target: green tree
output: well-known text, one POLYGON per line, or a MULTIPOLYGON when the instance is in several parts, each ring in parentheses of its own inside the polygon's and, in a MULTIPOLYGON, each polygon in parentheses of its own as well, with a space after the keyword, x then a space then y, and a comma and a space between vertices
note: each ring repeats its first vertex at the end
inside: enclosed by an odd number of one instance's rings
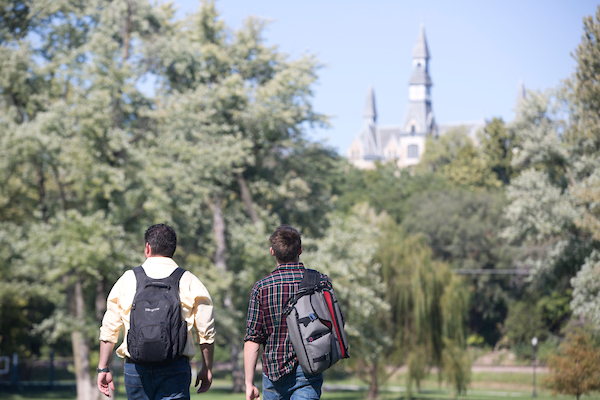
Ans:
POLYGON ((483 155, 483 159, 488 168, 496 174, 496 178, 505 185, 509 183, 513 174, 512 161, 512 150, 515 146, 515 138, 512 132, 506 128, 504 121, 499 118, 495 118, 485 126, 482 132, 479 133, 478 138, 483 155))
POLYGON ((377 164, 375 169, 369 170, 361 170, 348 165, 342 170, 337 173, 338 180, 333 183, 333 191, 336 196, 335 205, 337 209, 346 212, 350 210, 356 204, 366 202, 379 213, 384 211, 398 222, 402 221, 406 216, 411 214, 412 210, 409 200, 412 196, 428 190, 444 190, 449 186, 445 178, 439 174, 425 172, 416 174, 407 169, 400 169, 394 163, 377 164))
POLYGON ((596 330, 600 329, 600 252, 594 251, 588 258, 577 275, 571 281, 573 288, 573 297, 570 305, 573 310, 574 315, 580 316, 590 321, 596 330))
POLYGON ((566 83, 570 108, 570 126, 566 133, 567 141, 576 143, 589 151, 597 152, 600 141, 600 117, 597 112, 600 108, 600 88, 598 84, 600 75, 600 63, 599 59, 600 53, 600 7, 598 7, 595 16, 588 16, 583 18, 583 32, 581 42, 572 54, 577 64, 574 75, 566 83))
MULTIPOLYGON (((407 200, 407 207, 411 210, 401 224, 406 231, 413 235, 423 234, 431 248, 435 259, 449 264, 452 269, 479 269, 486 270, 514 268, 513 258, 517 252, 516 248, 507 244, 500 234, 506 225, 504 215, 505 198, 501 192, 477 190, 473 191, 462 188, 453 188, 445 191, 432 190, 415 195, 407 200)), ((499 328, 506 316, 508 304, 515 291, 512 278, 505 275, 486 274, 470 276, 468 280, 471 293, 469 311, 469 323, 472 332, 483 336, 488 344, 494 345, 502 336, 499 328)))
POLYGON ((383 280, 386 285, 386 296, 391 306, 392 314, 391 330, 394 340, 394 346, 389 356, 396 366, 406 362, 408 367, 407 386, 410 393, 413 381, 420 391, 420 382, 428 369, 434 366, 440 371, 440 376, 453 386, 457 394, 466 392, 466 388, 470 380, 470 360, 466 352, 466 336, 469 296, 462 279, 453 273, 447 264, 433 259, 433 254, 422 235, 408 236, 395 224, 388 222, 384 227, 382 236, 375 260, 381 264, 383 280))
POLYGON ((509 203, 506 209, 506 217, 509 222, 501 235, 512 243, 523 243, 522 262, 530 267, 532 288, 542 290, 549 285, 557 290, 565 290, 569 288, 569 281, 578 271, 586 258, 598 244, 576 225, 580 212, 570 189, 576 181, 572 166, 578 164, 577 158, 570 159, 568 147, 562 142, 559 133, 563 124, 556 114, 557 110, 553 97, 548 93, 531 93, 523 103, 512 126, 519 139, 513 165, 521 171, 519 176, 513 179, 507 189, 507 196, 509 203))
POLYGON ((544 340, 548 333, 544 322, 542 318, 542 311, 535 303, 529 300, 515 302, 509 306, 508 314, 504 325, 507 332, 506 335, 512 344, 528 344, 534 336, 540 340, 544 340))
MULTIPOLYGON (((22 235, 15 247, 20 251, 12 257, 10 280, 2 283, 6 285, 26 285, 33 280, 39 281, 52 305, 52 310, 36 325, 34 333, 52 345, 69 331, 74 356, 78 398, 93 399, 97 394, 91 372, 91 347, 97 347, 97 327, 103 313, 108 286, 126 266, 133 264, 132 247, 140 233, 139 227, 146 225, 144 207, 146 189, 139 175, 144 165, 140 138, 148 128, 144 113, 150 109, 150 103, 135 87, 135 78, 142 69, 137 64, 140 55, 132 44, 134 36, 143 37, 155 29, 150 21, 160 20, 161 15, 146 2, 130 0, 108 2, 98 1, 78 3, 39 1, 27 3, 31 31, 35 30, 41 36, 36 42, 15 38, 2 46, 3 65, 0 83, 2 87, 3 161, 6 167, 2 175, 2 213, 6 221, 22 226, 22 235)), ((22 305, 29 308, 36 303, 22 305)))
POLYGON ((422 173, 426 171, 439 173, 451 183, 455 185, 470 187, 481 187, 490 188, 499 187, 501 183, 492 169, 492 165, 487 162, 471 138, 467 137, 466 130, 462 127, 452 130, 438 138, 427 138, 426 150, 416 170, 422 173))
POLYGON ((186 264, 198 264, 199 276, 205 274, 215 291, 216 312, 225 317, 220 320, 220 331, 229 347, 233 369, 234 391, 241 392, 244 388, 240 341, 252 280, 239 277, 259 277, 258 272, 268 272, 273 264, 263 256, 269 229, 283 221, 298 227, 305 236, 320 236, 326 225, 326 213, 331 210, 331 185, 324 176, 339 162, 339 157, 322 145, 308 142, 304 134, 305 125, 325 123, 324 117, 314 112, 311 103, 312 89, 319 64, 313 56, 306 55, 294 60, 264 43, 263 33, 266 22, 257 18, 248 18, 240 29, 232 31, 219 16, 213 1, 204 1, 198 12, 167 26, 165 35, 148 44, 148 51, 153 57, 153 70, 161 76, 163 85, 158 94, 158 107, 150 114, 157 123, 156 146, 149 151, 156 162, 150 167, 159 206, 173 221, 186 244, 186 264), (249 243, 258 245, 260 252, 251 249, 249 243))
POLYGON ((439 171, 445 166, 451 163, 457 156, 460 150, 471 143, 471 139, 468 137, 466 129, 462 127, 450 130, 445 134, 437 138, 432 137, 428 137, 426 143, 426 150, 421 159, 417 168, 419 170, 433 172, 439 171))
POLYGON ((305 247, 309 250, 303 254, 308 267, 316 267, 332 279, 337 298, 342 306, 346 323, 345 328, 351 349, 351 358, 347 361, 354 369, 359 377, 369 384, 368 398, 373 399, 378 398, 382 376, 386 374, 386 369, 393 343, 390 333, 390 305, 385 297, 386 286, 382 279, 381 270, 382 266, 375 259, 375 255, 380 249, 378 243, 381 236, 380 223, 388 217, 384 215, 377 216, 373 210, 362 204, 354 207, 348 215, 337 213, 330 217, 330 226, 323 238, 306 242, 305 247))
POLYGON ((352 354, 349 363, 369 386, 369 398, 379 398, 379 388, 391 375, 390 366, 409 365, 408 385, 416 383, 418 389, 427 370, 434 366, 440 370, 440 376, 452 384, 458 393, 464 392, 469 381, 470 361, 465 350, 468 293, 461 279, 451 272, 447 264, 433 260, 431 250, 421 236, 409 236, 385 213, 378 214, 363 204, 354 206, 348 215, 336 213, 330 217, 330 225, 323 238, 306 242, 308 265, 316 265, 332 278, 338 299, 343 306, 352 354))
POLYGON ((458 151, 455 158, 449 163, 442 167, 441 172, 451 182, 457 185, 469 187, 478 187, 495 188, 501 186, 501 183, 485 161, 481 156, 479 152, 472 143, 468 143, 458 151))

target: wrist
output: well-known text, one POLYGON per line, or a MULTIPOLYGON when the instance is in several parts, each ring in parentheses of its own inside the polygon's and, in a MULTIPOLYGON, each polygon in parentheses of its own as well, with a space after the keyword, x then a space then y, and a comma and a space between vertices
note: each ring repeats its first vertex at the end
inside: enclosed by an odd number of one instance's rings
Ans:
POLYGON ((98 367, 97 369, 97 373, 106 373, 110 372, 108 365, 107 367, 102 368, 98 367))

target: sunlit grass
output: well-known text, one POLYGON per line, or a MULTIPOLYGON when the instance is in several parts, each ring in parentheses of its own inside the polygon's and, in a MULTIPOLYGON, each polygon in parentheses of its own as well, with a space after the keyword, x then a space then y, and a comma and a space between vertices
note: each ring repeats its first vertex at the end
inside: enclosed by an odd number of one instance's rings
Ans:
MULTIPOLYGON (((437 374, 430 374, 422 381, 420 393, 413 387, 413 398, 425 400, 446 399, 487 400, 494 400, 502 398, 517 399, 523 400, 532 398, 533 384, 532 373, 508 373, 476 372, 471 374, 471 383, 466 395, 455 396, 452 388, 443 383, 439 385, 437 374)), ((336 374, 336 380, 326 376, 325 383, 325 389, 321 398, 325 400, 364 400, 367 396, 367 385, 354 377, 336 374)), ((218 374, 209 393, 198 394, 192 386, 191 395, 192 400, 244 400, 246 396, 242 393, 236 394, 231 393, 231 382, 228 374, 218 374)), ((72 392, 59 391, 27 394, 10 394, 0 392, 0 399, 13 400, 37 400, 41 399, 58 400, 76 400, 76 394, 72 392)), ((380 400, 407 400, 405 388, 405 374, 398 374, 381 387, 380 400)), ((545 374, 538 374, 536 378, 536 400, 561 400, 574 399, 574 396, 552 396, 551 392, 543 388, 542 384, 545 374)), ((121 377, 117 385, 116 399, 122 400, 126 399, 125 389, 121 377)), ((584 397, 588 400, 600 400, 600 393, 595 393, 584 397)), ((255 382, 260 383, 259 375, 255 382)))

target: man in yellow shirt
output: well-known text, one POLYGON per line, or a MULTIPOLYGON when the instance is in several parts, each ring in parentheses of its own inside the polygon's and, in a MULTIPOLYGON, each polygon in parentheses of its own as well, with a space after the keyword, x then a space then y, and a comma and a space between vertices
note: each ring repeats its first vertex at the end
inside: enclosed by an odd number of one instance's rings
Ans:
MULTIPOLYGON (((212 367, 215 333, 212 300, 206 288, 197 277, 188 271, 184 272, 179 282, 179 297, 181 305, 181 320, 187 322, 187 340, 181 357, 163 365, 144 365, 132 362, 127 346, 127 337, 130 327, 130 319, 133 300, 136 293, 137 280, 133 270, 128 270, 117 281, 110 292, 107 301, 107 308, 100 331, 100 352, 98 368, 98 387, 101 393, 110 396, 110 389, 114 391, 114 382, 108 367, 110 356, 118 339, 120 329, 124 326, 124 342, 115 350, 118 356, 125 359, 125 384, 128 398, 153 400, 164 399, 190 399, 191 372, 190 361, 195 355, 195 349, 192 328, 196 327, 196 339, 200 346, 203 358, 202 369, 198 372, 195 387, 201 382, 198 393, 208 391, 212 382, 212 367)), ((172 227, 162 224, 150 226, 145 233, 145 245, 144 252, 146 260, 142 265, 143 270, 150 279, 163 279, 168 277, 179 267, 172 258, 176 248, 176 233, 172 227)))

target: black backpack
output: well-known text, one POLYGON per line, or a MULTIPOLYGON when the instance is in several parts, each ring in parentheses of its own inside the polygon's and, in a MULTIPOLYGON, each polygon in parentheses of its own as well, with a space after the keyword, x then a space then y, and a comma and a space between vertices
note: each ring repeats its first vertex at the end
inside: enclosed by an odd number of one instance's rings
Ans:
POLYGON ((296 293, 289 299, 283 312, 285 317, 290 340, 303 371, 309 374, 319 374, 341 359, 349 357, 348 350, 348 344, 344 329, 341 310, 332 290, 324 286, 320 281, 321 275, 318 271, 307 269, 296 293))
POLYGON ((136 292, 134 297, 130 315, 130 327, 127 337, 127 345, 131 360, 135 363, 151 365, 165 364, 180 357, 183 353, 187 338, 187 323, 182 319, 179 292, 179 281, 185 270, 178 267, 169 277, 161 279, 153 279, 148 277, 142 267, 139 266, 133 269, 137 280, 136 292))

